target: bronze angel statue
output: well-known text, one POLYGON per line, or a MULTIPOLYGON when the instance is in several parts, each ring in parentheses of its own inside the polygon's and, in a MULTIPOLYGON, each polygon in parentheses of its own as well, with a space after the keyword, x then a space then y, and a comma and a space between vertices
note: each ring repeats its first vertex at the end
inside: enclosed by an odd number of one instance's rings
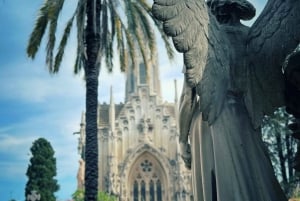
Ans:
POLYGON ((194 201, 280 201, 287 200, 276 179, 267 153, 261 138, 260 127, 264 115, 272 114, 276 108, 287 105, 287 110, 299 119, 300 85, 300 26, 300 0, 268 0, 264 9, 253 25, 249 27, 242 24, 240 20, 249 20, 255 16, 255 9, 251 3, 245 0, 155 0, 151 11, 155 18, 163 22, 163 27, 166 34, 172 37, 175 48, 183 54, 185 82, 181 97, 180 112, 180 142, 182 149, 182 156, 187 166, 191 166, 192 172, 194 201))

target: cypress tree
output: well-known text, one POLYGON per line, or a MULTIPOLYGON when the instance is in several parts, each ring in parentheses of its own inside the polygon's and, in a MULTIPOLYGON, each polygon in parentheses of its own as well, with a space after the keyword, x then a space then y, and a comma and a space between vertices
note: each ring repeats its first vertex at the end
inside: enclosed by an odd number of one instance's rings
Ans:
POLYGON ((47 140, 43 138, 39 138, 33 142, 33 144, 30 150, 31 150, 32 157, 30 159, 30 163, 27 170, 26 174, 28 178, 28 181, 26 185, 25 192, 25 198, 30 195, 32 191, 36 191, 40 196, 40 201, 55 201, 56 199, 54 193, 59 190, 59 186, 56 179, 54 178, 56 175, 56 159, 54 156, 54 151, 51 145, 47 140))

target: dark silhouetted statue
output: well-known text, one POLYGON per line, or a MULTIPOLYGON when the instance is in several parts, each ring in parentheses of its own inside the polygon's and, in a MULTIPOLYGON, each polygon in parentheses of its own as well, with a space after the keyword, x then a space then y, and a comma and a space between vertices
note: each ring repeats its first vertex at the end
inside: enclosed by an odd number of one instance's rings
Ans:
POLYGON ((295 100, 293 94, 299 94, 300 72, 300 57, 298 45, 300 41, 300 0, 269 0, 261 14, 251 27, 244 26, 239 20, 248 20, 253 18, 255 14, 255 9, 247 0, 155 0, 152 10, 154 16, 163 23, 165 33, 172 37, 176 49, 184 55, 184 87, 182 92, 180 108, 180 140, 182 155, 187 167, 191 168, 193 176, 194 201, 282 201, 287 200, 275 177, 269 157, 261 138, 260 127, 264 115, 272 114, 277 107, 286 106, 288 111, 297 117, 299 113, 300 96, 295 100), (286 86, 292 84, 295 88, 287 92, 286 86))

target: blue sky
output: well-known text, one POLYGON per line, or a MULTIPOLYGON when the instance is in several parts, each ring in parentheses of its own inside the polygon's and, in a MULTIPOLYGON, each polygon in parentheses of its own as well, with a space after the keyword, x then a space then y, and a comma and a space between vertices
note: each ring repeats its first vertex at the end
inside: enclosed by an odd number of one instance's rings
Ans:
MULTIPOLYGON (((71 194, 76 190, 76 175, 78 166, 77 139, 72 133, 79 130, 80 118, 85 106, 85 84, 81 75, 74 75, 72 68, 74 63, 75 47, 74 32, 68 47, 60 73, 56 75, 49 75, 45 63, 44 44, 41 48, 34 61, 27 58, 25 52, 28 39, 36 17, 38 8, 44 2, 40 0, 31 1, 11 0, 0 0, 0 70, 0 187, 0 201, 7 201, 12 198, 21 201, 25 200, 24 190, 27 179, 25 175, 30 157, 30 148, 33 141, 40 137, 46 138, 53 146, 57 160, 57 178, 60 185, 60 190, 56 195, 59 200, 64 200, 71 198, 71 194)), ((179 79, 178 87, 180 92, 182 83, 181 66, 181 55, 172 63, 168 62, 163 54, 159 61, 161 75, 163 98, 171 103, 174 99, 174 90, 167 90, 174 87, 174 79, 179 79)), ((110 75, 103 69, 100 77, 99 102, 109 102, 109 87, 113 84, 115 102, 120 102, 124 100, 124 76, 117 71, 110 75)), ((60 25, 59 30, 64 26, 76 1, 66 0, 60 25)), ((264 4, 265 0, 250 1, 255 5, 264 4)))

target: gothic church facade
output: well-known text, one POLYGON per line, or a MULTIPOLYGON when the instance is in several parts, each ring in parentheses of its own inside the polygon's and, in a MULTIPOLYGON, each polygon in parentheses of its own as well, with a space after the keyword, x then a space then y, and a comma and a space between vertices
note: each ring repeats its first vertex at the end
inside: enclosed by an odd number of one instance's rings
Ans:
MULTIPOLYGON (((178 139, 179 134, 178 123, 178 116, 177 95, 175 95, 175 103, 162 102, 160 82, 157 64, 152 66, 147 75, 145 65, 141 62, 137 68, 129 68, 126 73, 125 103, 114 104, 112 89, 109 104, 99 104, 98 115, 98 132, 99 156, 98 160, 99 176, 99 190, 103 191, 116 195, 119 201, 187 201, 191 200, 191 174, 185 167, 180 157, 178 139)), ((78 173, 78 189, 83 188, 84 157, 85 131, 85 122, 83 113, 82 118, 79 141, 79 151, 82 157, 78 173)), ((175 87, 176 92, 176 82, 175 87)))

